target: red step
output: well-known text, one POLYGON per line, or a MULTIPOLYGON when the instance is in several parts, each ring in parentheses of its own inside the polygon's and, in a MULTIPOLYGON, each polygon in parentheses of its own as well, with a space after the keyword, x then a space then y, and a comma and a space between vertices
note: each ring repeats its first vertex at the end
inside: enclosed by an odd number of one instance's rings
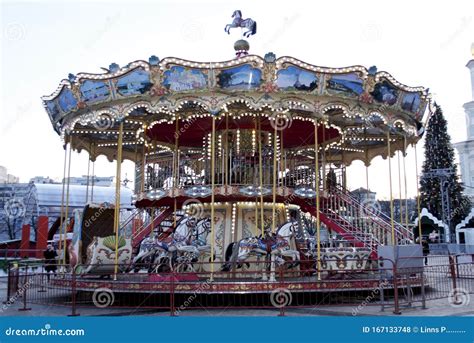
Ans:
POLYGON ((133 236, 132 241, 132 247, 136 247, 145 237, 145 236, 149 235, 152 229, 153 229, 173 213, 173 209, 170 207, 168 207, 155 218, 154 218, 153 222, 148 224, 145 228, 141 229, 138 234, 133 236))

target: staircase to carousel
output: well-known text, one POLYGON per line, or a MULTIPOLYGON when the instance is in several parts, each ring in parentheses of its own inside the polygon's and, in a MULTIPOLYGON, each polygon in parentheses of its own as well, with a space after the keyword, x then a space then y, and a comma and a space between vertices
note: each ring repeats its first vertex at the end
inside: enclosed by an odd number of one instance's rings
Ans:
MULTIPOLYGON (((333 187, 327 192, 321 192, 320 203, 320 219, 332 232, 336 232, 339 237, 354 247, 369 249, 371 259, 377 258, 377 246, 381 244, 391 244, 392 236, 392 223, 389 217, 388 217, 370 203, 361 203, 351 195, 349 191, 339 186, 333 187)), ((396 244, 403 244, 407 242, 413 241, 413 233, 408 229, 399 223, 393 221, 396 244)), ((294 202, 301 206, 302 212, 307 212, 316 218, 316 208, 315 203, 309 200, 299 198, 294 202)))

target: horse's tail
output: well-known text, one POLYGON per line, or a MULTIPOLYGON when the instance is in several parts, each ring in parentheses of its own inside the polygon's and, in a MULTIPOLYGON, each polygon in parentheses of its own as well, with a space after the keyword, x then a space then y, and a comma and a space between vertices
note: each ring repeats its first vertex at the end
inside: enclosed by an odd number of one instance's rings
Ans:
POLYGON ((230 271, 231 267, 231 261, 234 250, 235 242, 233 242, 229 244, 225 252, 225 258, 226 264, 225 262, 221 269, 223 271, 230 271))
POLYGON ((257 24, 255 20, 252 26, 252 35, 256 34, 257 30, 257 24))

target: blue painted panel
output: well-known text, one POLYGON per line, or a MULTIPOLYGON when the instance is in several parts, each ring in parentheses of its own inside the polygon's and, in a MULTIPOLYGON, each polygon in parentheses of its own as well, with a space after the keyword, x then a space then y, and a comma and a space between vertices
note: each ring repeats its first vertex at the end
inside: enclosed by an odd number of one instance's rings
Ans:
POLYGON ((110 91, 109 87, 107 83, 103 81, 97 81, 87 80, 80 86, 81 96, 83 101, 91 103, 108 99, 109 95, 110 95, 110 91))
POLYGON ((249 64, 244 65, 228 69, 221 71, 218 77, 218 83, 221 88, 232 89, 239 89, 246 90, 260 87, 261 81, 261 70, 254 68, 249 64))
POLYGON ((189 90, 202 89, 207 87, 207 75, 202 72, 201 70, 185 68, 180 66, 174 66, 164 73, 164 80, 163 85, 167 88, 173 91, 185 91, 189 90))
POLYGON ((149 72, 141 69, 132 72, 118 79, 116 86, 117 91, 120 95, 125 96, 144 94, 146 92, 151 89, 152 85, 149 72))
POLYGON ((293 66, 288 67, 288 68, 278 71, 277 76, 277 85, 280 89, 289 91, 293 90, 298 91, 311 91, 317 88, 318 84, 318 78, 316 74, 293 66))
POLYGON ((74 96, 71 90, 67 88, 64 88, 61 92, 58 98, 58 102, 60 107, 63 112, 68 112, 77 108, 77 100, 74 96))

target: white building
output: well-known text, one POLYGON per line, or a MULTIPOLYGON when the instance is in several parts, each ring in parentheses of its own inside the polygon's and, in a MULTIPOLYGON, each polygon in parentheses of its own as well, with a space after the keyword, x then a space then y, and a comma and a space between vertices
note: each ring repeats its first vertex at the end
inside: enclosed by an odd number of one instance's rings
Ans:
POLYGON ((19 182, 19 178, 13 175, 7 173, 7 168, 3 166, 0 166, 0 183, 17 183, 19 182))
POLYGON ((465 189, 464 193, 474 202, 474 42, 471 47, 472 59, 466 64, 470 71, 471 79, 471 90, 472 92, 470 101, 464 104, 466 116, 467 140, 462 142, 456 143, 455 146, 459 154, 460 165, 462 180, 465 186, 465 189))

